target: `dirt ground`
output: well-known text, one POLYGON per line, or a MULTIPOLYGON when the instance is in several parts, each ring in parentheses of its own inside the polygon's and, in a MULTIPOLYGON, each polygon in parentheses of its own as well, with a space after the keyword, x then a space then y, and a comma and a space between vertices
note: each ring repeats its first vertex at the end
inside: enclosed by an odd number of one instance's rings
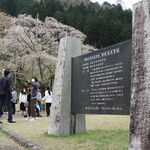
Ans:
MULTIPOLYGON (((18 111, 14 114, 13 115, 13 121, 15 121, 15 118, 24 118, 24 117, 20 111, 18 111)), ((8 116, 8 115, 5 111, 4 113, 0 119, 1 121, 6 120, 7 120, 8 116)), ((46 115, 46 113, 47 112, 44 111, 40 112, 40 115, 43 117, 47 116, 46 115)))

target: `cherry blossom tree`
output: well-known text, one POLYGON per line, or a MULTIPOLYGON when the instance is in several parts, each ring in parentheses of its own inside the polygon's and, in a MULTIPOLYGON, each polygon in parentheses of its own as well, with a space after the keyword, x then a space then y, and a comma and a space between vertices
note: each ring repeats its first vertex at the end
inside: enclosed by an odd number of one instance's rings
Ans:
MULTIPOLYGON (((55 19, 51 17, 47 17, 44 22, 40 21, 38 18, 34 19, 29 15, 19 15, 18 18, 12 18, 13 23, 10 28, 5 30, 5 37, 0 39, 0 58, 1 68, 11 68, 15 73, 17 77, 18 81, 25 80, 32 76, 36 76, 42 83, 48 84, 50 80, 54 75, 55 71, 55 66, 57 58, 58 48, 60 39, 66 36, 70 36, 80 38, 83 44, 86 37, 83 33, 69 26, 63 24, 59 22, 55 19)), ((91 46, 87 45, 82 45, 83 53, 86 53, 95 49, 91 46)))

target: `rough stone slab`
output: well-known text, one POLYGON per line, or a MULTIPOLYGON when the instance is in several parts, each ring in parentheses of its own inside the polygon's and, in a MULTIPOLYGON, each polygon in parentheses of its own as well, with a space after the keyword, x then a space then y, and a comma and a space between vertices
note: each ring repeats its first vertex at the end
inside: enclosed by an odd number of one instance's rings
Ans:
POLYGON ((144 0, 140 2, 135 4, 133 8, 133 25, 132 30, 133 34, 132 41, 133 46, 132 47, 132 79, 132 83, 131 108, 131 114, 130 133, 130 137, 129 150, 149 150, 150 148, 150 0, 144 0))
POLYGON ((76 123, 75 130, 75 134, 81 134, 86 133, 86 128, 85 115, 80 114, 76 114, 76 123))
MULTIPOLYGON (((58 60, 56 68, 55 78, 54 83, 53 94, 53 98, 51 110, 50 119, 49 123, 48 134, 63 136, 70 135, 72 130, 71 127, 73 127, 71 119, 71 66, 71 58, 77 56, 81 55, 81 42, 79 39, 72 37, 66 37, 62 39, 61 38, 58 54, 58 60)), ((82 127, 78 126, 78 131, 84 133, 85 131, 85 127, 86 126, 82 127), (84 127, 84 130, 81 129, 83 129, 84 127)), ((81 119, 84 119, 84 115, 80 115, 82 116, 81 118, 77 117, 78 118, 77 122, 85 122, 86 121, 81 119)), ((83 124, 86 125, 84 124, 86 123, 81 123, 83 124)), ((79 123, 76 124, 82 124, 79 123)))
POLYGON ((32 150, 40 150, 41 148, 37 146, 33 146, 32 150))

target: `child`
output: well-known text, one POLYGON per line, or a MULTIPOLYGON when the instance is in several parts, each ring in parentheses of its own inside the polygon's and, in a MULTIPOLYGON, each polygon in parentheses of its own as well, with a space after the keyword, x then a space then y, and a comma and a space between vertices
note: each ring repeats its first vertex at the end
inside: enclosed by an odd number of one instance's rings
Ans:
POLYGON ((40 106, 37 100, 36 102, 36 109, 37 117, 41 117, 40 112, 39 114, 40 110, 40 106))

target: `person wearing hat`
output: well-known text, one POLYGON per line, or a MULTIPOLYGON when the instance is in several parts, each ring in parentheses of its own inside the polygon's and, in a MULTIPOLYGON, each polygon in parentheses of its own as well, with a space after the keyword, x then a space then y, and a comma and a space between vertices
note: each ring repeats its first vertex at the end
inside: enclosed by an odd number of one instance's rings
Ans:
POLYGON ((10 75, 10 71, 9 69, 5 69, 4 74, 4 78, 3 76, 0 80, 0 115, 1 117, 3 103, 5 102, 7 106, 8 110, 8 124, 13 124, 17 122, 11 120, 13 119, 12 116, 12 105, 11 101, 13 101, 11 91, 11 82, 10 75))

